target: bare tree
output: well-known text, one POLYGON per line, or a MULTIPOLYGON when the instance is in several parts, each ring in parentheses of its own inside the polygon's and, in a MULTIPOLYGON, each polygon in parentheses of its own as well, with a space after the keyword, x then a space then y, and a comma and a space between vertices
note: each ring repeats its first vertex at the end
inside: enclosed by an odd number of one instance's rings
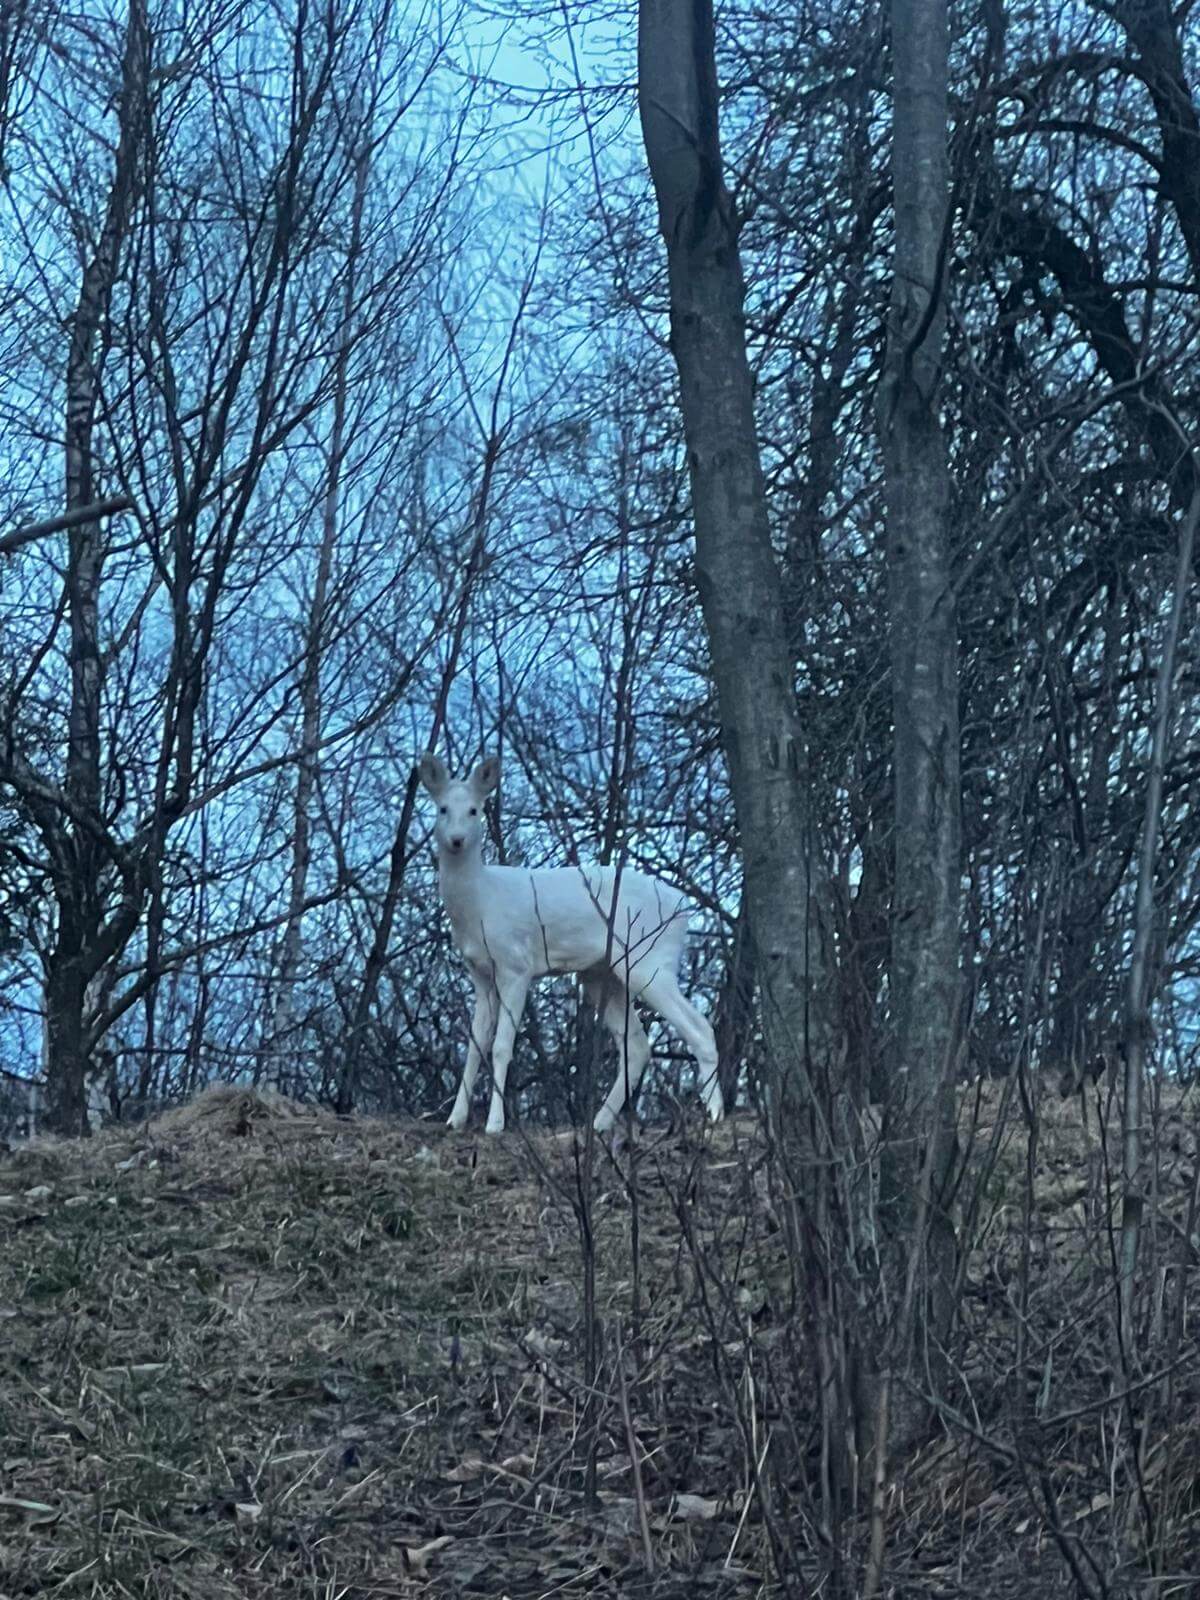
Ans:
POLYGON ((888 344, 876 403, 885 466, 890 652, 894 717, 894 874, 890 979, 894 1040, 887 1078, 888 1142, 882 1171, 880 1207, 884 1224, 898 1243, 907 1281, 884 1376, 877 1422, 877 1475, 890 1438, 910 1442, 919 1423, 892 1374, 927 1375, 939 1365, 928 1350, 944 1336, 953 1266, 953 1234, 943 1201, 953 1154, 953 1104, 950 1093, 959 1035, 959 956, 960 792, 956 609, 950 563, 950 480, 939 406, 944 355, 949 238, 948 121, 948 22, 945 0, 891 0, 891 32, 894 67, 892 155, 895 237, 888 344))
MULTIPOLYGON (((101 702, 104 668, 100 631, 100 596, 105 549, 99 520, 71 527, 65 590, 70 631, 71 688, 61 814, 33 780, 24 786, 54 861, 53 877, 58 915, 56 935, 47 960, 48 1122, 57 1131, 74 1134, 86 1129, 85 1068, 90 1055, 84 1031, 87 988, 132 932, 147 888, 146 862, 137 850, 106 861, 101 757, 101 702), (96 892, 103 868, 112 864, 121 873, 122 889, 117 910, 107 919, 99 909, 96 892)), ((145 0, 133 0, 128 13, 118 95, 119 136, 103 224, 83 276, 70 330, 66 385, 66 511, 79 511, 97 501, 93 437, 100 397, 99 339, 109 311, 132 212, 144 180, 150 40, 145 0)))
POLYGON ((747 353, 737 219, 724 181, 718 126, 718 99, 711 0, 642 0, 639 10, 639 103, 645 144, 667 251, 673 353, 677 364, 696 534, 696 574, 708 633, 724 743, 742 843, 748 919, 756 953, 778 1112, 788 1100, 798 1107, 811 1059, 826 1054, 826 1024, 820 1013, 826 963, 822 935, 822 870, 809 809, 807 749, 798 717, 778 565, 772 547, 755 421, 753 383, 747 353))
MULTIPOLYGON (((250 666, 257 640, 239 651, 224 627, 229 610, 255 596, 264 621, 273 614, 271 579, 295 553, 287 503, 311 503, 316 480, 302 443, 307 425, 346 392, 345 348, 380 338, 403 296, 442 193, 431 181, 403 248, 363 279, 335 241, 340 225, 354 233, 356 160, 350 103, 366 57, 388 36, 389 9, 331 0, 318 14, 301 7, 263 46, 281 51, 281 97, 242 95, 229 48, 243 20, 219 8, 190 17, 195 70, 182 75, 155 62, 156 38, 144 4, 128 13, 115 102, 120 134, 72 315, 66 377, 68 569, 61 595, 26 663, 13 670, 1 778, 37 835, 56 911, 44 948, 50 1115, 61 1132, 86 1127, 84 1080, 100 1039, 140 1001, 144 1008, 142 1079, 148 1083, 158 1051, 157 1007, 160 978, 199 953, 186 925, 189 819, 282 767, 314 757, 311 724, 303 750, 262 751, 284 719, 293 664, 261 652, 241 692, 226 693, 222 665, 250 666), (58 714, 54 661, 62 620, 71 631, 64 779, 54 780, 55 755, 34 736, 41 701, 58 714), (125 542, 97 514, 118 499, 137 507, 132 536, 125 542), (210 139, 223 156, 213 163, 200 156, 210 139)), ((247 900, 248 874, 219 903, 238 940, 269 933, 287 917, 247 900)), ((375 686, 371 702, 348 730, 367 728, 395 701, 395 685, 375 686)), ((67 194, 55 195, 80 238, 90 236, 85 207, 67 194)), ((394 129, 407 104, 393 82, 371 92, 392 101, 381 120, 394 129)), ((376 248, 399 242, 391 227, 376 230, 376 248)), ((69 86, 85 106, 92 80, 69 86)), ((349 732, 323 727, 321 741, 349 732)), ((397 173, 398 196, 414 192, 397 173)))

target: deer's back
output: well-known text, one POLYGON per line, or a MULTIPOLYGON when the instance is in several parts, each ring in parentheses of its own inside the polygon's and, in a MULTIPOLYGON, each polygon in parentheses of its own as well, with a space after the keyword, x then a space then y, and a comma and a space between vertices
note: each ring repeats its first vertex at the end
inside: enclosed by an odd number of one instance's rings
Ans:
POLYGON ((674 972, 687 930, 687 901, 678 891, 630 868, 618 874, 612 867, 590 866, 533 869, 506 867, 485 868, 484 936, 490 951, 510 950, 532 971, 583 971, 612 959, 612 965, 636 969, 640 963, 669 964, 674 972))

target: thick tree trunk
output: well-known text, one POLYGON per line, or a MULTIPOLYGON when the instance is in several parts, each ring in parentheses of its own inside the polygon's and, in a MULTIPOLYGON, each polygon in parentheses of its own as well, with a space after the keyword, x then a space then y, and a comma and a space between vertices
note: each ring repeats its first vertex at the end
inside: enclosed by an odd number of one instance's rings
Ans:
MULTIPOLYGON (((890 978, 894 1035, 888 1086, 888 1141, 881 1173, 881 1221, 893 1243, 898 1284, 906 1285, 906 1307, 885 1360, 892 1375, 918 1365, 922 1388, 939 1366, 919 1347, 942 1333, 953 1258, 953 1234, 938 1197, 953 1158, 952 1076, 960 1028, 960 799, 956 616, 949 558, 950 470, 937 408, 946 321, 944 280, 948 253, 947 79, 948 37, 946 0, 891 0, 894 71, 893 178, 895 238, 890 327, 876 410, 885 465, 890 649, 894 714, 895 860, 890 978)), ((895 1386, 890 1399, 892 1444, 901 1447, 919 1424, 905 1387, 895 1386)))
POLYGON ((747 351, 737 224, 722 175, 711 0, 642 0, 639 13, 639 103, 644 139, 668 256, 672 349, 677 363, 695 522, 697 578, 717 688, 722 732, 742 846, 747 912, 758 963, 765 1032, 774 1080, 776 1112, 805 1081, 811 1061, 826 1054, 819 1004, 825 993, 825 963, 819 918, 822 878, 809 808, 808 758, 799 724, 783 608, 781 574, 772 547, 755 424, 753 382, 747 351))
POLYGON ((68 1137, 81 1137, 89 1132, 86 1086, 87 1051, 85 1046, 84 1011, 87 981, 76 941, 68 928, 64 929, 60 907, 60 926, 54 961, 48 973, 45 992, 46 1020, 46 1073, 47 1077, 46 1126, 52 1131, 68 1137))

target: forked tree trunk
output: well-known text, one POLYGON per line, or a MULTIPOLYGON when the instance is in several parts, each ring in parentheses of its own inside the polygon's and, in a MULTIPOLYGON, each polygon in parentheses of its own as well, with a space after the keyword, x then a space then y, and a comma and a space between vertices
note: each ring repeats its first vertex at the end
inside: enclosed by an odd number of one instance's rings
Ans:
POLYGON ((903 1448, 920 1428, 925 1409, 902 1378, 911 1373, 918 1393, 940 1369, 936 1346, 946 1322, 946 1297, 953 1274, 953 1231, 939 1199, 954 1153, 952 1083, 960 1026, 960 801, 956 613, 950 567, 948 458, 938 411, 946 322, 949 204, 947 140, 948 32, 946 0, 892 0, 894 261, 887 349, 877 400, 877 420, 885 465, 890 655, 894 716, 895 854, 890 979, 894 1036, 887 1081, 889 1137, 881 1170, 880 1214, 903 1307, 883 1356, 885 1388, 881 1404, 893 1448, 903 1448))
POLYGON ((822 878, 809 809, 808 757, 798 719, 779 568, 772 547, 754 415, 754 387, 747 352, 737 221, 722 176, 711 0, 640 0, 638 107, 668 260, 672 349, 677 364, 695 523, 696 573, 717 689, 722 733, 742 847, 747 913, 757 959, 776 1114, 805 1080, 811 1060, 825 1055, 824 1028, 817 1009, 824 990, 825 963, 818 916, 822 878))

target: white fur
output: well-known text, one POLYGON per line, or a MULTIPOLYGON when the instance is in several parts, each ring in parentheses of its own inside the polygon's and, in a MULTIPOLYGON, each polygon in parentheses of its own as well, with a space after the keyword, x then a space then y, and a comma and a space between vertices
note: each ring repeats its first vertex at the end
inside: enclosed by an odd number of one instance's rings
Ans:
POLYGON ((475 1009, 463 1075, 449 1123, 455 1130, 466 1126, 472 1091, 482 1059, 491 1050, 493 1077, 487 1132, 501 1132, 505 1125, 504 1092, 514 1042, 531 980, 550 973, 576 973, 617 1045, 621 1070, 593 1125, 606 1132, 641 1078, 651 1049, 632 1002, 637 998, 673 1026, 697 1057, 704 1102, 713 1121, 724 1116, 715 1039, 707 1019, 681 994, 676 976, 687 930, 688 902, 676 891, 631 869, 620 873, 615 912, 612 904, 616 870, 598 866, 534 869, 485 866, 482 857, 484 801, 499 782, 499 760, 487 757, 466 779, 453 779, 437 756, 426 754, 418 765, 422 783, 439 807, 436 826, 442 898, 451 921, 455 943, 468 966, 475 988, 475 1009))

